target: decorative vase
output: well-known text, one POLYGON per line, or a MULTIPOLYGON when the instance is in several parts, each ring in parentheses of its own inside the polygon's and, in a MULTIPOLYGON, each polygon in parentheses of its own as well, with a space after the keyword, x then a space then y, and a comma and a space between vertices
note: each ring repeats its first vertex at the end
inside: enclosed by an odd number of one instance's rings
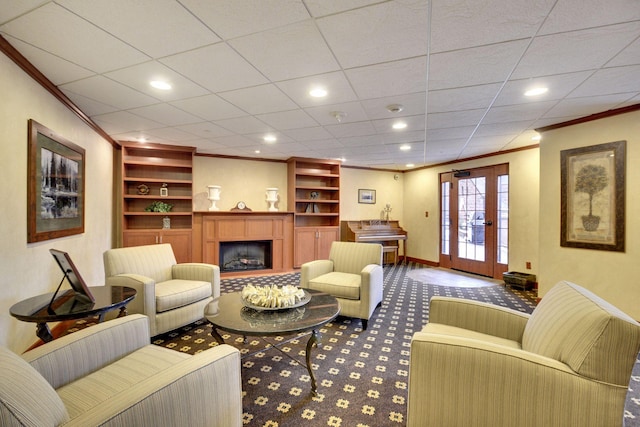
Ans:
POLYGON ((278 200, 278 188, 267 188, 266 191, 266 200, 270 205, 267 211, 274 212, 279 210, 275 207, 275 204, 278 200))
POLYGON ((211 204, 211 205, 208 210, 211 211, 219 211, 219 208, 216 206, 216 202, 220 200, 221 190, 221 186, 217 185, 209 185, 208 188, 208 199, 210 200, 211 204))
POLYGON ((590 232, 595 231, 598 229, 600 218, 600 216, 590 215, 584 215, 583 214, 582 219, 583 226, 585 230, 590 232))
POLYGON ((162 228, 165 229, 170 229, 171 227, 170 222, 171 224, 171 220, 170 217, 166 216, 163 219, 163 224, 162 228))

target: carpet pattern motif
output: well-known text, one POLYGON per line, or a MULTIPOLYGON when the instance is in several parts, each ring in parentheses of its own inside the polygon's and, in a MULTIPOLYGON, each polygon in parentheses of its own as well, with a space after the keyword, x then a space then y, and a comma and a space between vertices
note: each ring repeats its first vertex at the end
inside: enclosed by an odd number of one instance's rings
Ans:
MULTIPOLYGON (((432 296, 441 295, 487 302, 529 313, 535 306, 535 294, 498 285, 483 287, 458 287, 429 284, 410 278, 421 276, 408 272, 425 267, 411 263, 407 266, 386 266, 384 273, 384 294, 382 305, 375 311, 366 331, 362 331, 360 321, 340 316, 322 328, 321 347, 312 349, 313 368, 318 382, 318 396, 311 396, 310 379, 306 369, 289 358, 304 360, 307 336, 299 336, 278 350, 272 348, 262 351, 263 344, 257 337, 249 337, 246 345, 241 336, 223 333, 225 342, 238 348, 242 355, 243 422, 245 426, 282 427, 303 424, 312 426, 359 427, 406 426, 406 414, 410 342, 413 333, 420 330, 427 321, 429 312, 428 301, 432 296)), ((154 344, 190 354, 200 352, 217 345, 211 334, 211 325, 204 319, 184 327, 152 338, 154 344)), ((635 365, 625 408, 625 427, 640 427, 640 359, 635 365)), ((299 273, 278 276, 226 279, 221 280, 221 292, 240 291, 245 284, 299 284, 299 273)), ((67 333, 91 324, 95 321, 81 321, 67 333)), ((289 337, 272 338, 273 342, 286 341, 289 337)))

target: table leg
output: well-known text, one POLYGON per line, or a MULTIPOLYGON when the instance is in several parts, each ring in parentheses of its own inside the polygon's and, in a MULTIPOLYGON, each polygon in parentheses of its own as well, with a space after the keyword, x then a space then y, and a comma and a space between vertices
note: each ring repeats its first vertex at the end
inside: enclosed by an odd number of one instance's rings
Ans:
POLYGON ((224 341, 220 334, 217 331, 215 327, 212 327, 211 336, 216 340, 218 344, 224 344, 224 341))
POLYGON ((42 341, 46 343, 52 341, 53 337, 49 328, 45 321, 41 323, 37 323, 37 330, 36 334, 42 341))
POLYGON ((314 329, 307 343, 306 348, 306 367, 308 371, 309 375, 311 379, 311 389, 314 396, 317 396, 317 385, 315 376, 312 369, 311 358, 311 350, 314 344, 317 348, 320 344, 320 340, 321 336, 319 332, 314 329))

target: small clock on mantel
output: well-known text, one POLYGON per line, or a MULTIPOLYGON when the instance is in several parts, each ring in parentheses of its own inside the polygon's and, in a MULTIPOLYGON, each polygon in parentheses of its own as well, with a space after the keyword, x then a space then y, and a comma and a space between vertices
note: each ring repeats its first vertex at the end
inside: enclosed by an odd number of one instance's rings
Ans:
POLYGON ((247 207, 245 202, 243 201, 239 201, 234 208, 231 209, 231 211, 243 211, 248 212, 252 211, 251 209, 247 207))

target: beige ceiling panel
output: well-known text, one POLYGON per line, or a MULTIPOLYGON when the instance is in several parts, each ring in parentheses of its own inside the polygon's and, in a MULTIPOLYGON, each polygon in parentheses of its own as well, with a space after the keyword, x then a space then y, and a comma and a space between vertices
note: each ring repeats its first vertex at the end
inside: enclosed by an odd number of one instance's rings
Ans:
POLYGON ((158 102, 158 100, 107 78, 102 76, 98 75, 63 85, 60 88, 111 106, 124 110, 154 104, 158 102))
POLYGON ((216 95, 215 94, 192 98, 172 102, 171 104, 189 113, 207 120, 219 120, 243 116, 247 113, 216 95))
POLYGON ((267 113, 290 110, 296 108, 296 104, 288 97, 276 86, 272 84, 268 84, 241 89, 221 93, 218 95, 237 107, 251 114, 260 114, 267 113))
POLYGON ((366 99, 387 97, 413 93, 426 90, 426 56, 419 57, 352 69, 345 71, 347 77, 352 84, 357 95, 361 98, 366 99))

